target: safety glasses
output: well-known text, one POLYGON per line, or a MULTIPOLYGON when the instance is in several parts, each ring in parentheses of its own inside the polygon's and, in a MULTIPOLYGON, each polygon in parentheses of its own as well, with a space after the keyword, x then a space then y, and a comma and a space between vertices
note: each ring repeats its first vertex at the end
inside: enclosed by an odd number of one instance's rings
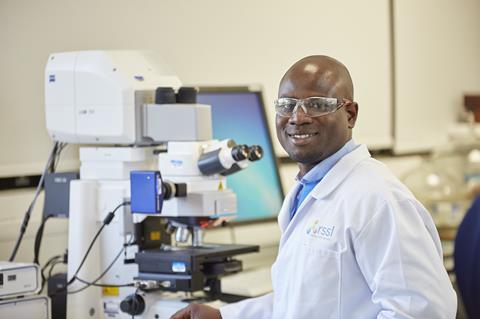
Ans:
POLYGON ((324 97, 309 97, 304 99, 300 99, 290 98, 286 97, 275 100, 275 108, 276 112, 279 116, 286 117, 291 117, 295 111, 296 112, 298 107, 301 107, 305 114, 311 117, 317 117, 326 115, 335 112, 345 104, 345 102, 341 100, 336 98, 324 97))

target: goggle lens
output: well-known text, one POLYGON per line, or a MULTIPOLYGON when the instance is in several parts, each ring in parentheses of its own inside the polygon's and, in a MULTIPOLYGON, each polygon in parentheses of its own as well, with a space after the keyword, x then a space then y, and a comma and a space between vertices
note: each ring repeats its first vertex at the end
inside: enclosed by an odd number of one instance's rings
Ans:
POLYGON ((336 111, 343 103, 336 98, 314 97, 310 97, 305 99, 281 98, 275 101, 275 107, 277 114, 281 116, 288 117, 292 116, 295 111, 297 107, 302 107, 303 111, 309 116, 316 117, 328 114, 336 111))

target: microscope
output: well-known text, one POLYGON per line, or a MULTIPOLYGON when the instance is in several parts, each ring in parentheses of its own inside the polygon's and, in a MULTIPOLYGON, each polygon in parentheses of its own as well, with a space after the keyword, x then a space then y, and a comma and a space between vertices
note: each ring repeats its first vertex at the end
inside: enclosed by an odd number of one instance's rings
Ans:
POLYGON ((196 103, 196 89, 189 87, 181 87, 180 81, 156 55, 150 52, 132 51, 82 51, 50 54, 45 73, 46 123, 49 135, 55 141, 80 145, 80 179, 70 182, 70 206, 69 217, 67 318, 168 318, 194 297, 209 302, 221 299, 221 277, 242 271, 242 263, 233 256, 259 251, 258 245, 203 244, 203 233, 206 229, 220 225, 236 216, 236 196, 226 185, 226 176, 236 173, 262 157, 261 146, 237 144, 232 140, 212 140, 211 106, 196 103), (109 226, 101 225, 106 216, 109 220, 109 226), (90 243, 99 233, 96 245, 90 243))

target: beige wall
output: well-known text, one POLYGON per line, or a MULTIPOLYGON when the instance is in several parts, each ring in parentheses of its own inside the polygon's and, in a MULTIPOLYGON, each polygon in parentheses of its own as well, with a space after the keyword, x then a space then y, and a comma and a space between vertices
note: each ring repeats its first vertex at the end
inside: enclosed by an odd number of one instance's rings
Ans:
MULTIPOLYGON (((383 118, 379 125, 366 125, 369 116, 361 116, 359 126, 359 138, 373 145, 391 145, 390 125, 389 118, 391 114, 389 79, 390 75, 388 15, 388 0, 372 0, 367 4, 353 0, 327 1, 285 1, 161 0, 132 1, 128 0, 46 0, 42 1, 2 0, 0 4, 0 85, 3 89, 0 99, 0 176, 39 173, 48 154, 51 143, 45 131, 43 104, 43 72, 47 56, 53 52, 95 49, 148 49, 158 51, 172 66, 184 83, 198 85, 241 85, 258 84, 263 86, 266 100, 270 105, 275 96, 279 79, 288 66, 303 56, 318 53, 332 55, 343 61, 350 69, 357 85, 356 98, 362 103, 362 115, 380 108, 376 114, 383 118)), ((8 256, 25 210, 33 195, 32 191, 0 192, 0 261, 8 256)), ((66 248, 66 223, 62 221, 48 222, 46 229, 44 256, 49 256, 66 248)), ((26 238, 19 253, 19 260, 31 260, 32 238, 40 220, 42 201, 38 200, 26 238)), ((78 166, 76 147, 71 147, 60 161, 65 169, 78 166)), ((268 114, 272 128, 273 114, 270 107, 268 114)), ((267 225, 264 234, 273 234, 267 225)), ((271 241, 276 241, 276 236, 268 235, 271 241)), ((285 183, 290 184, 290 172, 285 183)), ((277 144, 277 153, 283 154, 277 144)))
POLYGON ((447 127, 456 121, 459 113, 463 106, 463 94, 468 93, 480 94, 480 1, 476 0, 398 0, 394 2, 395 72, 395 135, 395 151, 399 153, 425 150, 447 141, 447 127))
MULTIPOLYGON (((394 146, 393 131, 405 143, 418 137, 416 129, 425 125, 425 119, 435 122, 431 117, 442 100, 442 111, 435 129, 453 118, 461 89, 479 90, 480 60, 480 9, 478 0, 443 1, 339 0, 264 1, 180 0, 87 0, 83 1, 65 0, 0 0, 0 7, 0 159, 0 176, 39 173, 48 154, 51 143, 44 128, 43 97, 43 70, 48 54, 61 51, 96 49, 149 49, 157 51, 172 65, 184 83, 198 85, 232 85, 259 84, 263 86, 266 101, 271 102, 275 98, 278 80, 289 65, 305 55, 322 53, 337 57, 350 68, 356 87, 356 98, 360 104, 360 112, 355 134, 357 141, 381 148, 394 146), (393 86, 397 91, 395 102, 403 111, 392 118, 393 86), (418 112, 418 106, 424 110, 420 121, 412 120, 418 112), (419 98, 420 103, 413 108, 408 108, 413 98, 419 98), (444 43, 451 43, 447 51, 436 52, 444 43), (390 9, 392 2, 396 18, 391 20, 390 9), (397 71, 394 86, 392 70, 393 65, 397 71), (442 73, 438 72, 437 64, 445 64, 442 73), (393 52, 390 46, 394 39, 397 45, 393 52), (445 77, 455 84, 449 87, 445 77), (397 33, 390 33, 392 23, 397 33), (431 97, 437 97, 434 103, 429 103, 431 97), (448 64, 452 56, 459 57, 448 64), (452 62, 462 65, 456 69, 452 62)), ((0 261, 8 256, 25 210, 34 192, 29 191, 0 192, 0 261)), ((46 257, 66 248, 66 221, 49 221, 43 252, 46 257)), ((31 237, 38 224, 42 203, 40 199, 33 214, 30 230, 20 252, 20 260, 30 260, 33 245, 31 237)), ((62 158, 63 169, 78 166, 76 149, 72 146, 62 158)), ((297 169, 291 165, 282 170, 283 183, 288 188, 297 169)), ((273 112, 269 107, 268 115, 273 128, 273 112)), ((277 154, 283 154, 276 143, 277 154)))
MULTIPOLYGON (((231 85, 260 84, 264 89, 270 123, 273 124, 272 104, 280 77, 293 62, 306 55, 319 53, 332 55, 343 61, 350 68, 356 84, 356 97, 360 102, 362 109, 357 131, 358 139, 374 145, 391 145, 391 129, 389 120, 391 113, 388 0, 369 0, 368 7, 360 1, 352 0, 329 1, 325 0, 282 1, 166 0, 131 1, 127 0, 45 0, 41 1, 1 0, 0 5, 0 85, 3 89, 0 95, 0 146, 2 153, 0 160, 0 177, 15 173, 38 172, 47 156, 50 142, 45 130, 43 104, 43 72, 47 57, 52 52, 95 49, 148 49, 157 51, 168 61, 184 83, 198 85, 231 85), (373 125, 369 125, 369 118, 382 119, 373 125)), ((278 154, 283 153, 276 143, 278 154)), ((76 158, 74 153, 68 159, 76 158)))

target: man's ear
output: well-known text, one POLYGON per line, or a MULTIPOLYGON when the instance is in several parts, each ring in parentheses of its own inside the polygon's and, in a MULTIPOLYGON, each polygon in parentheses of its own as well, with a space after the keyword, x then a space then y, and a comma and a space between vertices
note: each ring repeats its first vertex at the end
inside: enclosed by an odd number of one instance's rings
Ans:
POLYGON ((358 103, 356 102, 348 102, 347 104, 346 102, 345 109, 347 114, 348 126, 350 129, 354 128, 358 113, 358 103))

